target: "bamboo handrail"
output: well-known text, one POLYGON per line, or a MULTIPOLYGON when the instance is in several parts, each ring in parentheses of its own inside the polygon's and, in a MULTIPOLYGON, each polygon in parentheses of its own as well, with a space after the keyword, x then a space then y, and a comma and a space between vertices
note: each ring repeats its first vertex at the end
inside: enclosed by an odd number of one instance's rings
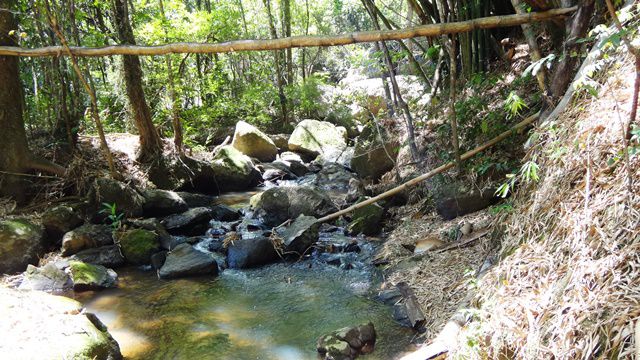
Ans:
MULTIPOLYGON (((199 43, 183 42, 152 46, 130 45, 118 45, 94 48, 82 47, 70 47, 71 54, 78 57, 85 57, 125 55, 151 56, 184 53, 223 53, 245 51, 261 51, 305 47, 322 47, 346 45, 358 43, 408 39, 418 37, 434 37, 446 34, 451 34, 491 28, 517 26, 528 23, 539 22, 565 16, 577 10, 576 7, 554 9, 549 11, 487 17, 458 22, 425 25, 397 30, 368 31, 330 36, 298 36, 265 40, 238 40, 219 43, 199 43)), ((40 57, 55 56, 69 56, 62 46, 52 46, 28 49, 18 47, 0 46, 0 56, 40 57)))

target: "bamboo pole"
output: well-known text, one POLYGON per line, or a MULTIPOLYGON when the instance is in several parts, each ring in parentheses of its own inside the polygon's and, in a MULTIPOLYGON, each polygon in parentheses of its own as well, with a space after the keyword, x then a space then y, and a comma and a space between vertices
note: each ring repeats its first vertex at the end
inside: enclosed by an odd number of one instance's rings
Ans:
MULTIPOLYGON (((401 192, 419 183, 456 166, 456 162, 450 162, 441 166, 385 192, 372 198, 353 205, 347 208, 321 218, 317 221, 320 223, 326 222, 347 214, 355 210, 371 204, 401 192)), ((508 130, 499 135, 488 142, 460 156, 460 160, 466 160, 491 147, 512 135, 514 133, 521 130, 538 119, 541 113, 537 113, 523 120, 508 130)))
POLYGON ((487 17, 458 22, 425 25, 399 30, 366 31, 332 36, 299 36, 265 40, 238 40, 220 43, 192 43, 184 42, 153 46, 125 45, 118 45, 95 48, 79 47, 70 47, 68 53, 63 46, 52 46, 28 49, 6 46, 0 47, 0 56, 42 57, 51 56, 69 56, 69 54, 80 57, 123 55, 149 56, 182 53, 222 53, 242 51, 261 51, 303 47, 320 47, 337 46, 360 43, 407 39, 419 37, 435 37, 447 34, 452 34, 466 32, 474 30, 501 27, 519 26, 523 24, 544 21, 564 16, 576 11, 578 7, 570 7, 530 13, 487 17))

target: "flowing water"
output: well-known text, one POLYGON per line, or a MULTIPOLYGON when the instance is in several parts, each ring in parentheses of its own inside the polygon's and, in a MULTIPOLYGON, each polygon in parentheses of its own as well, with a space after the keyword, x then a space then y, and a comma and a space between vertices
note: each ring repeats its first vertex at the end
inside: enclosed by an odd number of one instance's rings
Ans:
MULTIPOLYGON (((393 321, 391 308, 371 299, 379 281, 377 271, 360 260, 370 256, 371 245, 363 245, 363 251, 360 255, 351 254, 354 265, 351 270, 326 264, 317 257, 293 264, 280 263, 249 270, 225 270, 216 278, 205 277, 171 280, 159 280, 154 271, 131 268, 118 270, 120 282, 118 288, 97 293, 86 293, 78 295, 89 311, 97 314, 118 342, 125 357, 132 359, 317 359, 315 344, 318 337, 333 330, 370 321, 374 322, 378 335, 375 351, 365 359, 392 359, 406 349, 413 334, 393 321)), ((243 204, 249 197, 236 194, 227 197, 225 203, 243 204)), ((344 235, 322 234, 324 240, 344 235)))

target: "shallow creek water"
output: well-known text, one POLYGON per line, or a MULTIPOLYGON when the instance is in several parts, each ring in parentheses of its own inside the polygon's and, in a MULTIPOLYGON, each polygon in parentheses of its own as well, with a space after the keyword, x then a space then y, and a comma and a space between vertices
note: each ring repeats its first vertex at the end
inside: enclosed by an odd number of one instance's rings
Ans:
MULTIPOLYGON (((317 338, 326 333, 344 327, 372 321, 376 327, 378 338, 374 352, 364 358, 373 360, 394 358, 406 349, 413 334, 393 321, 391 308, 372 299, 379 280, 376 270, 365 263, 372 249, 371 245, 363 245, 363 252, 351 259, 355 266, 350 270, 327 264, 316 257, 293 264, 280 263, 249 270, 225 270, 216 278, 203 277, 173 280, 158 280, 155 271, 145 271, 139 268, 126 268, 118 271, 120 281, 118 289, 77 295, 89 311, 97 314, 120 345, 123 354, 128 359, 311 359, 317 359, 315 345, 317 338)), ((218 200, 234 206, 243 206, 248 200, 249 193, 228 195, 218 200)), ((341 235, 320 234, 324 241, 331 241, 331 237, 345 237, 341 235)))

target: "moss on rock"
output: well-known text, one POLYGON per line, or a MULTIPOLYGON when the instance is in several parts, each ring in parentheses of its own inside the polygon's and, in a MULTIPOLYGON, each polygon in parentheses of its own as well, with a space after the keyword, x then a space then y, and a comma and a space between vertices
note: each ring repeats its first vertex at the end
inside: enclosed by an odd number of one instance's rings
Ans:
POLYGON ((155 232, 142 229, 132 229, 119 234, 118 238, 120 247, 125 258, 129 262, 136 265, 149 264, 152 254, 160 250, 159 237, 155 232))

